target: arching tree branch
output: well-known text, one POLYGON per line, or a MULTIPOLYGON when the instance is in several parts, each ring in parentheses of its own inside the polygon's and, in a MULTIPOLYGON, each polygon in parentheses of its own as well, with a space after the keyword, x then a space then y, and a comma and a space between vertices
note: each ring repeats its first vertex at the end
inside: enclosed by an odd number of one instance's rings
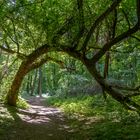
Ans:
POLYGON ((3 50, 3 51, 8 53, 9 54, 17 54, 17 57, 20 59, 25 60, 27 56, 25 54, 18 52, 15 51, 9 48, 4 47, 1 45, 0 44, 0 49, 3 50))

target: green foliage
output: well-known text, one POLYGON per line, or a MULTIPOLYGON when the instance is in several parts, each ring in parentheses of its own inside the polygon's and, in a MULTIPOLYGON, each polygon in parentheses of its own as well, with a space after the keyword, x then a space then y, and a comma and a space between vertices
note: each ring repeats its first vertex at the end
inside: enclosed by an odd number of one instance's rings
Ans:
POLYGON ((139 128, 140 130, 140 118, 138 114, 134 112, 126 110, 117 102, 113 100, 109 97, 106 101, 100 96, 102 95, 97 95, 92 97, 90 96, 81 97, 73 98, 69 98, 65 99, 60 97, 59 98, 53 97, 51 97, 46 100, 46 104, 47 104, 59 107, 66 113, 67 117, 71 119, 70 124, 77 132, 74 136, 75 140, 79 138, 85 140, 83 139, 100 140, 114 140, 121 139, 125 140, 132 139, 139 139, 140 137, 139 128))
POLYGON ((20 97, 18 100, 17 105, 18 108, 26 109, 29 108, 29 105, 26 101, 26 100, 20 97))
POLYGON ((75 117, 79 116, 80 117, 86 117, 93 116, 100 117, 106 120, 116 121, 117 122, 124 121, 124 123, 127 121, 137 121, 139 117, 138 118, 138 114, 135 113, 124 109, 120 104, 109 97, 107 97, 109 98, 105 101, 103 97, 100 97, 103 95, 97 95, 93 96, 87 96, 81 97, 69 98, 53 97, 48 98, 46 102, 49 105, 60 107, 67 115, 75 117))
POLYGON ((0 134, 1 138, 6 138, 6 132, 8 132, 10 128, 11 131, 12 129, 13 124, 14 122, 14 118, 11 114, 11 112, 13 112, 15 111, 11 108, 6 107, 4 104, 0 103, 0 134))
MULTIPOLYGON (((0 52, 0 78, 1 78, 6 67, 8 72, 1 80, 2 85, 0 88, 2 96, 5 96, 10 88, 11 83, 19 66, 22 61, 16 61, 16 59, 19 55, 23 54, 24 57, 31 53, 44 44, 48 44, 49 46, 53 46, 53 49, 57 48, 60 52, 59 53, 53 52, 45 53, 55 59, 61 60, 66 68, 61 69, 60 67, 53 63, 45 64, 42 70, 43 76, 41 83, 41 91, 44 93, 48 93, 51 95, 61 94, 62 93, 67 94, 69 89, 74 88, 81 87, 87 83, 92 83, 91 77, 84 66, 81 63, 74 59, 70 58, 64 54, 65 50, 64 48, 67 47, 71 48, 75 43, 79 43, 77 48, 72 51, 79 52, 81 56, 85 55, 85 57, 90 58, 95 54, 98 49, 103 47, 107 40, 109 40, 113 31, 114 19, 117 18, 115 30, 115 36, 119 35, 136 24, 136 1, 125 0, 119 4, 102 22, 99 17, 100 24, 96 20, 112 3, 112 1, 94 0, 96 1, 91 0, 83 1, 83 15, 81 18, 78 9, 77 1, 59 0, 46 1, 48 0, 40 1, 31 1, 23 0, 21 1, 2 1, 0 7, 0 21, 1 25, 0 32, 0 45, 11 52, 7 58, 4 52, 0 52), (95 21, 95 30, 86 48, 82 52, 80 49, 90 29, 95 21), (79 36, 80 25, 82 18, 85 25, 85 30, 82 37, 79 36), (114 13, 116 8, 117 14, 115 18, 114 13), (71 23, 69 19, 73 18, 71 23), (60 49, 61 45, 65 47, 60 49), (93 47, 97 45, 97 49, 93 47)), ((119 84, 122 84, 134 86, 139 83, 140 79, 139 72, 139 42, 133 38, 114 45, 110 51, 109 75, 108 77, 110 81, 116 79, 119 84)), ((38 89, 39 74, 37 72, 37 78, 34 79, 36 71, 33 71, 25 78, 21 89, 21 93, 27 92, 31 95, 31 90, 34 89, 33 94, 37 94, 39 90, 38 89)), ((105 57, 102 57, 98 64, 98 70, 102 76, 104 69, 104 63, 105 57)), ((35 59, 33 63, 37 63, 43 57, 44 53, 39 58, 35 59)), ((139 36, 139 32, 134 35, 139 36)))
MULTIPOLYGON (((21 54, 27 56, 39 47, 46 44, 63 52, 58 53, 54 52, 47 52, 47 55, 62 61, 64 65, 62 69, 61 66, 51 63, 47 63, 42 68, 41 92, 63 97, 67 97, 69 90, 74 89, 78 90, 78 88, 84 87, 88 84, 92 85, 94 83, 86 68, 78 61, 64 54, 65 50, 61 45, 65 47, 70 46, 71 50, 80 53, 81 57, 85 55, 89 59, 108 42, 106 41, 112 39, 111 35, 113 31, 112 28, 115 17, 117 21, 115 29, 115 37, 126 31, 128 28, 132 28, 137 21, 136 7, 135 6, 137 1, 127 0, 122 1, 119 6, 102 21, 98 25, 98 20, 96 20, 113 2, 109 0, 89 0, 83 1, 83 19, 85 26, 85 31, 83 31, 83 36, 78 40, 79 37, 78 32, 80 29, 81 18, 79 12, 76 1, 62 0, 45 0, 41 1, 29 0, 13 0, 0 2, 0 45, 11 53, 6 53, 0 50, 0 98, 4 99, 9 89, 21 62, 27 61, 26 59, 18 61, 17 59, 21 54), (81 48, 86 36, 90 33, 89 31, 94 22, 97 26, 87 46, 84 50, 80 51, 81 48), (66 23, 66 22, 68 18, 72 18, 72 23, 66 23), (76 49, 71 48, 77 43, 79 45, 76 49), (117 13, 117 17, 113 16, 116 9, 117 13), (58 42, 54 40, 54 37, 58 38, 58 42), (61 29, 64 25, 65 27, 62 31, 61 29)), ((51 97, 47 101, 48 104, 58 106, 69 116, 78 117, 76 118, 95 116, 97 119, 115 122, 128 123, 136 122, 138 118, 137 114, 131 112, 123 109, 121 105, 109 98, 105 101, 101 96, 85 96, 87 97, 66 98, 68 99, 51 97)), ((115 82, 119 85, 135 86, 140 83, 140 61, 139 59, 140 55, 139 50, 140 48, 139 41, 133 38, 116 44, 110 49, 106 49, 110 51, 109 74, 107 80, 111 83, 115 82)), ((27 77, 25 77, 20 93, 30 94, 33 90, 33 95, 38 94, 39 88, 39 75, 38 70, 29 73, 27 77)), ((102 124, 103 129, 96 133, 95 135, 102 139, 100 133, 107 131, 103 136, 107 139, 115 139, 113 135, 109 138, 107 133, 110 128, 114 130, 111 123, 106 126, 102 124)), ((105 58, 103 56, 97 64, 98 70, 103 76, 105 58)), ((27 108, 29 107, 25 100, 19 98, 17 106, 21 108, 27 108)), ((34 60, 33 64, 35 64, 44 56, 42 56, 34 60)), ((139 31, 133 35, 139 38, 139 31)), ((135 99, 139 102, 139 98, 135 99)), ((97 126, 97 131, 100 127, 97 126)))

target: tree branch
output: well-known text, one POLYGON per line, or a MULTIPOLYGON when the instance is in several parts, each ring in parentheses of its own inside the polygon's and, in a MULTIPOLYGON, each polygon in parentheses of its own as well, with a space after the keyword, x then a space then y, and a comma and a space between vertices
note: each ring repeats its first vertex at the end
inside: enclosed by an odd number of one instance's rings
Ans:
POLYGON ((109 85, 114 88, 116 88, 120 90, 133 91, 139 91, 140 90, 140 86, 138 86, 134 88, 133 88, 126 86, 122 86, 114 84, 109 85))
MULTIPOLYGON (((135 46, 130 49, 132 50, 125 51, 121 51, 113 49, 110 49, 109 52, 113 52, 116 53, 114 52, 119 53, 125 53, 123 54, 127 53, 125 54, 132 53, 137 46, 135 44, 135 46)), ((90 49, 101 50, 103 48, 100 47, 94 47, 90 46, 92 47, 89 46, 89 51, 90 49)), ((140 50, 140 48, 136 48, 139 50, 140 50)))
POLYGON ((114 89, 115 88, 110 87, 112 86, 107 82, 108 81, 104 79, 97 70, 96 67, 96 65, 92 63, 92 60, 88 60, 87 58, 87 62, 85 59, 84 62, 87 67, 87 68, 92 75, 93 75, 96 80, 107 93, 115 99, 122 104, 128 109, 135 111, 138 113, 140 113, 140 105, 136 103, 130 98, 122 94, 123 93, 119 91, 114 89))
POLYGON ((136 0, 136 2, 137 8, 136 6, 137 10, 137 14, 139 29, 140 27, 140 0, 136 0))
POLYGON ((78 13, 80 13, 77 15, 80 15, 76 18, 78 18, 79 24, 79 31, 76 36, 73 40, 72 45, 74 50, 76 47, 77 47, 80 41, 80 40, 82 37, 84 33, 85 27, 84 16, 83 1, 84 0, 77 0, 78 13))
POLYGON ((52 61, 58 64, 63 68, 64 67, 64 63, 61 61, 54 58, 52 58, 46 55, 45 57, 44 57, 40 60, 31 64, 29 67, 28 72, 34 69, 38 68, 44 64, 45 63, 49 61, 52 61))
POLYGON ((140 41, 140 38, 137 37, 132 35, 131 37, 137 40, 138 41, 140 41))
POLYGON ((8 53, 9 54, 17 54, 17 57, 20 59, 24 60, 28 57, 26 55, 19 52, 14 51, 8 48, 4 47, 0 45, 0 49, 3 50, 3 51, 8 53))
POLYGON ((111 37, 112 39, 115 38, 116 31, 117 21, 117 9, 115 7, 114 12, 114 18, 112 28, 112 36, 111 37))
POLYGON ((11 20, 13 28, 15 39, 16 40, 13 39, 16 44, 17 48, 17 52, 19 52, 20 46, 18 40, 18 38, 16 34, 16 28, 14 23, 13 18, 9 17, 6 18, 9 18, 11 20))
POLYGON ((83 32, 84 28, 85 28, 84 17, 83 3, 83 0, 77 0, 77 4, 79 13, 79 31, 82 32, 83 32))
POLYGON ((92 25, 86 37, 86 39, 85 39, 82 47, 81 50, 85 48, 87 47, 85 46, 87 46, 89 41, 97 26, 111 13, 119 4, 122 0, 114 0, 114 1, 110 7, 103 13, 98 17, 92 25))
MULTIPOLYGON (((9 72, 6 73, 5 71, 0 77, 0 85, 2 82, 3 78, 7 77, 9 74, 9 72)), ((17 57, 16 59, 14 59, 12 63, 8 66, 8 68, 9 70, 11 66, 12 68, 13 64, 17 61, 17 57)))
POLYGON ((59 40, 61 36, 65 34, 71 27, 74 20, 74 19, 75 18, 71 17, 67 19, 64 23, 56 32, 52 39, 52 43, 55 44, 56 44, 58 40, 59 40))
POLYGON ((130 93, 124 96, 129 97, 139 96, 140 94, 140 92, 133 92, 135 93, 130 93))
POLYGON ((102 49, 97 52, 93 57, 92 59, 94 64, 95 63, 107 52, 105 51, 107 51, 114 45, 123 40, 129 37, 140 29, 139 28, 138 22, 134 27, 128 30, 120 35, 113 39, 108 43, 105 44, 102 49))
POLYGON ((128 25, 129 30, 131 26, 131 25, 128 17, 126 12, 123 10, 122 11, 123 13, 125 18, 128 25))

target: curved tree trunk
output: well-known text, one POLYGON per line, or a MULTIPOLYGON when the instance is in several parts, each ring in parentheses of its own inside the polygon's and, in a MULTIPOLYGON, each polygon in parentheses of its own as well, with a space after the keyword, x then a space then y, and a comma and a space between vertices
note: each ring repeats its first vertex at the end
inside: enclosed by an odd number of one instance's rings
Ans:
POLYGON ((29 55, 28 55, 24 61, 22 61, 22 62, 18 70, 18 71, 15 76, 11 86, 6 97, 7 104, 11 105, 12 106, 16 106, 16 102, 17 104, 19 90, 23 80, 26 74, 32 70, 35 69, 39 67, 47 61, 48 59, 47 57, 42 59, 38 62, 34 63, 32 62, 36 62, 34 61, 38 59, 37 58, 44 54, 48 51, 48 46, 46 45, 44 45, 34 51, 29 55))
POLYGON ((25 75, 27 74, 27 66, 25 62, 22 62, 21 66, 20 66, 18 71, 15 76, 10 89, 8 92, 6 99, 7 99, 7 103, 12 106, 16 106, 16 104, 18 97, 19 90, 25 75))
MULTIPOLYGON (((73 51, 68 51, 67 53, 72 56, 76 58, 77 59, 81 60, 85 66, 86 66, 88 70, 95 79, 102 87, 105 91, 115 99, 125 106, 128 109, 136 111, 139 113, 140 113, 140 106, 129 98, 129 97, 124 95, 119 91, 117 90, 105 80, 105 78, 101 76, 99 72, 97 71, 96 67, 96 63, 93 62, 93 59, 88 59, 80 55, 78 55, 72 52, 73 51)), ((43 58, 39 61, 34 62, 40 56, 45 53, 44 48, 43 49, 43 53, 40 51, 34 51, 31 55, 30 54, 26 60, 22 62, 20 67, 19 68, 18 72, 17 72, 13 81, 10 89, 7 95, 7 102, 9 105, 16 106, 16 101, 17 103, 19 89, 23 80, 25 75, 30 71, 39 67, 45 63, 46 61, 50 60, 54 60, 47 57, 43 58)))
MULTIPOLYGON (((97 70, 96 68, 96 64, 93 63, 92 60, 84 59, 81 60, 87 68, 88 70, 98 83, 102 86, 105 91, 115 99, 126 107, 126 108, 137 112, 140 113, 140 106, 136 103, 133 101, 128 97, 124 95, 120 92, 112 87, 100 74, 97 70)), ((20 67, 19 68, 18 72, 17 72, 13 81, 10 89, 7 95, 7 102, 9 105, 16 106, 16 104, 18 97, 18 93, 23 80, 25 75, 30 71, 35 68, 37 68, 43 64, 44 60, 38 65, 32 65, 31 61, 23 61, 20 67)))
POLYGON ((127 109, 135 111, 140 114, 140 106, 128 97, 124 95, 119 91, 113 88, 112 85, 109 84, 100 74, 97 70, 96 68, 96 64, 93 64, 92 61, 88 60, 86 61, 84 61, 84 63, 88 70, 95 79, 107 93, 111 96, 116 100, 126 107, 127 109))

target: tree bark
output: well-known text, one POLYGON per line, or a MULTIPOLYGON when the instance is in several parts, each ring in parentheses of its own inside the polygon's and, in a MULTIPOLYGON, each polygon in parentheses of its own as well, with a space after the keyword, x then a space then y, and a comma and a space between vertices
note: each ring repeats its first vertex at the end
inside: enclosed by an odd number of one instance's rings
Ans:
MULTIPOLYGON (((108 75, 109 65, 109 60, 110 54, 109 56, 109 51, 107 51, 105 57, 104 71, 104 79, 106 79, 108 75)), ((107 96, 105 92, 103 86, 102 88, 102 92, 105 99, 107 98, 107 96)))
POLYGON ((16 106, 16 105, 18 98, 19 89, 21 85, 25 75, 27 74, 27 66, 25 62, 22 62, 21 66, 19 68, 18 72, 17 72, 13 81, 10 89, 8 93, 6 99, 7 97, 7 103, 12 106, 16 106))
POLYGON ((88 70, 95 79, 107 93, 111 96, 116 100, 122 104, 125 105, 123 106, 127 108, 127 109, 135 111, 140 114, 140 106, 136 103, 133 101, 128 97, 124 95, 119 91, 114 89, 112 86, 107 83, 107 82, 100 74, 97 70, 96 67, 91 60, 84 60, 84 63, 88 70))
POLYGON ((38 58, 42 55, 46 53, 47 53, 48 49, 49 46, 45 44, 45 45, 42 46, 34 51, 29 55, 27 56, 25 60, 23 60, 15 76, 14 75, 14 79, 10 88, 7 94, 6 99, 7 104, 12 106, 16 106, 16 105, 18 99, 18 95, 20 87, 25 76, 28 72, 34 69, 39 67, 47 61, 47 59, 42 59, 38 65, 38 62, 36 66, 33 62, 35 62, 37 59, 38 58))

